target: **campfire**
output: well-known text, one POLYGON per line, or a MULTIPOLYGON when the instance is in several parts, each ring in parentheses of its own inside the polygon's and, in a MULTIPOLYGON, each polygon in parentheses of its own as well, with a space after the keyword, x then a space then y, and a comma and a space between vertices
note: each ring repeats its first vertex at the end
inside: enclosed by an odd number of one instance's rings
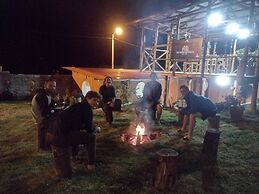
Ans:
POLYGON ((121 134, 121 140, 135 146, 143 144, 151 141, 156 138, 161 136, 161 132, 158 131, 150 132, 150 128, 149 127, 145 127, 145 124, 143 123, 137 124, 137 125, 133 123, 133 125, 132 123, 129 131, 131 132, 125 132, 121 134))

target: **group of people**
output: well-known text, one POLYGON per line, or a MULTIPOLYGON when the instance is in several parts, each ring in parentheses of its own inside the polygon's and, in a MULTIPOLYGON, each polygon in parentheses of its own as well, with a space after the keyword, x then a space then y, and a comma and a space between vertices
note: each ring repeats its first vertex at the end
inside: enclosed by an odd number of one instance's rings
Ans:
POLYGON ((59 100, 58 95, 54 95, 56 88, 56 81, 52 79, 45 80, 44 88, 39 90, 34 96, 32 100, 32 106, 31 111, 36 125, 38 137, 38 150, 49 150, 53 146, 64 148, 71 147, 75 148, 79 145, 85 145, 88 152, 88 160, 87 169, 91 170, 95 169, 95 145, 96 131, 101 129, 93 124, 93 113, 92 109, 101 106, 105 114, 107 123, 112 124, 113 120, 113 113, 112 115, 115 99, 115 89, 112 85, 112 77, 106 77, 103 86, 100 87, 99 93, 94 91, 89 91, 84 98, 81 103, 75 103, 68 107, 60 111, 60 109, 56 110, 55 105, 59 100))
MULTIPOLYGON (((113 113, 115 98, 115 89, 112 84, 112 78, 107 76, 104 80, 104 84, 100 88, 99 93, 94 91, 89 91, 84 98, 81 103, 77 103, 61 111, 55 111, 54 103, 60 99, 53 98, 53 94, 56 88, 56 81, 51 79, 46 80, 44 84, 44 88, 36 93, 32 100, 32 114, 36 122, 36 126, 38 133, 38 149, 49 149, 50 145, 61 147, 72 147, 81 144, 86 146, 88 153, 88 160, 87 169, 91 170, 95 169, 95 154, 96 150, 95 146, 96 136, 96 127, 93 123, 93 108, 101 106, 105 114, 105 117, 108 124, 112 125, 113 119, 113 113)), ((184 139, 187 140, 191 140, 195 123, 195 119, 198 114, 201 114, 202 119, 205 119, 214 117, 216 113, 216 105, 207 98, 200 96, 189 90, 187 86, 184 85, 179 88, 181 93, 186 102, 187 106, 181 109, 181 114, 184 115, 182 127, 177 131, 181 132, 185 132, 188 125, 188 132, 184 139)), ((150 118, 155 124, 160 124, 160 119, 162 112, 162 107, 160 102, 160 98, 162 93, 162 85, 157 80, 157 75, 153 71, 150 76, 150 80, 144 87, 142 100, 136 104, 135 109, 137 115, 140 115, 142 111, 147 111, 150 118)))

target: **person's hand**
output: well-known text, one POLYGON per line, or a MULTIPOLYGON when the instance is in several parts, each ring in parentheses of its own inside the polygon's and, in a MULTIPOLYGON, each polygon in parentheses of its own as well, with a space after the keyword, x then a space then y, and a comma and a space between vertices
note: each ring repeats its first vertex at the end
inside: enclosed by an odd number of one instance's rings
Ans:
POLYGON ((108 106, 112 108, 114 108, 114 102, 111 101, 107 103, 108 106))
POLYGON ((54 96, 53 100, 56 102, 60 101, 60 97, 59 92, 58 94, 54 96))
POLYGON ((87 170, 90 171, 95 171, 95 167, 96 169, 95 165, 89 165, 89 163, 87 166, 87 170))
POLYGON ((153 104, 151 103, 146 103, 145 107, 148 109, 150 109, 151 108, 153 104))
POLYGON ((95 130, 96 133, 100 133, 101 131, 101 127, 97 126, 96 125, 95 130))

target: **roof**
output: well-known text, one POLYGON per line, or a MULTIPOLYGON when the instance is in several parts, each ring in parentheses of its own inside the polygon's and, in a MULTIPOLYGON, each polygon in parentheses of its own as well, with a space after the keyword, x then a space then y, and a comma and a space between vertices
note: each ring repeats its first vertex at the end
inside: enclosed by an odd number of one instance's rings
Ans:
MULTIPOLYGON (((207 17, 208 4, 208 0, 198 0, 196 1, 188 1, 193 3, 180 4, 176 5, 174 9, 163 13, 152 15, 148 17, 136 20, 129 23, 134 26, 155 31, 157 30, 161 33, 170 34, 176 29, 178 22, 178 18, 180 18, 180 38, 184 38, 188 32, 190 34, 194 37, 202 37, 204 33, 205 22, 207 17)), ((225 30, 224 31, 225 26, 228 22, 235 21, 239 23, 239 25, 247 26, 250 13, 250 8, 251 0, 211 0, 212 2, 210 11, 213 12, 220 11, 225 17, 225 22, 221 25, 215 28, 208 28, 208 33, 209 39, 222 39, 222 35, 224 34, 225 30)), ((254 17, 253 26, 254 34, 259 35, 259 2, 255 1, 254 13, 254 17)))
MULTIPOLYGON (((149 78, 150 74, 150 72, 141 72, 140 70, 136 69, 118 69, 100 68, 96 68, 78 67, 63 67, 63 68, 71 71, 74 72, 80 73, 85 75, 92 76, 97 79, 103 79, 107 76, 111 76, 114 79, 145 79, 149 78)), ((172 76, 172 73, 156 72, 158 77, 162 77, 168 75, 168 76, 172 76)))

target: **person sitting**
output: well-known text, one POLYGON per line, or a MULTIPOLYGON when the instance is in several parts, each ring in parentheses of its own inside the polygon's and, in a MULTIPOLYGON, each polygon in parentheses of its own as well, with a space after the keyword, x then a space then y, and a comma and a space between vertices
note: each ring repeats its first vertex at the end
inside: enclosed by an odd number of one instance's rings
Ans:
POLYGON ((101 105, 102 109, 103 110, 105 114, 106 122, 107 122, 111 125, 113 121, 113 111, 115 99, 115 89, 113 85, 112 86, 112 81, 113 81, 111 77, 107 76, 104 80, 103 85, 100 87, 99 92, 101 94, 102 98, 100 105, 101 105))
POLYGON ((182 95, 185 100, 187 105, 186 107, 181 109, 181 113, 184 115, 183 119, 183 123, 181 129, 177 130, 180 132, 185 132, 188 124, 189 122, 188 133, 188 134, 184 136, 184 140, 191 140, 193 135, 193 131, 195 126, 196 118, 197 116, 201 116, 202 120, 204 120, 208 118, 208 122, 213 122, 213 118, 214 118, 217 112, 217 109, 215 104, 209 99, 205 97, 196 94, 192 91, 190 91, 188 87, 186 85, 182 85, 181 87, 180 85, 180 91, 182 95))
POLYGON ((88 162, 87 166, 86 166, 88 170, 95 170, 96 141, 95 128, 93 124, 93 115, 92 108, 97 107, 98 103, 101 98, 99 94, 93 91, 89 91, 86 95, 82 103, 77 103, 60 112, 53 117, 51 117, 51 121, 48 128, 47 137, 48 142, 52 145, 53 149, 53 155, 54 153, 55 147, 61 148, 66 148, 70 147, 74 148, 81 144, 86 145, 88 153, 88 162))
POLYGON ((54 111, 54 107, 56 102, 59 100, 57 95, 54 99, 54 93, 56 89, 56 81, 50 78, 50 79, 45 80, 44 84, 44 88, 39 90, 38 91, 34 96, 32 100, 31 112, 34 119, 38 135, 38 150, 47 150, 49 149, 47 144, 46 143, 46 129, 48 124, 48 120, 54 111))
POLYGON ((149 115, 150 119, 157 124, 160 124, 160 119, 162 112, 162 107, 159 101, 162 93, 162 88, 161 84, 157 81, 157 76, 155 72, 150 73, 150 77, 151 81, 147 82, 144 87, 143 91, 143 95, 142 100, 138 103, 136 104, 135 111, 138 116, 140 115, 140 112, 147 110, 149 115))

